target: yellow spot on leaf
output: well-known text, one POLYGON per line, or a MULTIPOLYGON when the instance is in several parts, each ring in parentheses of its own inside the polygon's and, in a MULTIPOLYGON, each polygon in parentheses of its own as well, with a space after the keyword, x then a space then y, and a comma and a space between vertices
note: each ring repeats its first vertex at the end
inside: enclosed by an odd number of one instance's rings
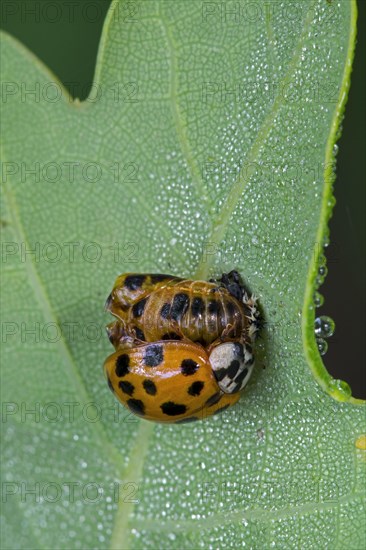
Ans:
POLYGON ((362 435, 358 437, 355 443, 356 447, 357 448, 361 450, 366 450, 366 435, 362 435))

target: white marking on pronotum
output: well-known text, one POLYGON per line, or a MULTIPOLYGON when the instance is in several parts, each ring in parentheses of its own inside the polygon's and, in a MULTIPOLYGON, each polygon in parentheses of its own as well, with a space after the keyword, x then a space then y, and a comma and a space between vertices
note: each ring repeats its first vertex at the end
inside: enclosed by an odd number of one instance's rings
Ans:
POLYGON ((221 390, 226 393, 234 393, 242 390, 247 383, 252 373, 254 365, 254 359, 249 345, 242 344, 234 342, 227 342, 218 345, 211 351, 209 359, 214 373, 217 379, 218 384, 221 390))

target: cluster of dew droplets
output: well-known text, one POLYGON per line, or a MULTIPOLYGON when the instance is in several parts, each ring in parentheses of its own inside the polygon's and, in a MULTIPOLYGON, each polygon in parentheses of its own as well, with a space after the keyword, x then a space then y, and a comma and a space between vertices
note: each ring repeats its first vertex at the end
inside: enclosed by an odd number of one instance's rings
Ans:
MULTIPOLYGON (((326 340, 334 334, 335 328, 335 323, 329 316, 324 315, 316 317, 314 327, 315 335, 319 352, 323 357, 328 349, 328 343, 326 340)), ((324 282, 324 280, 327 274, 326 259, 323 253, 321 255, 318 268, 318 274, 316 280, 317 288, 324 282)), ((313 299, 315 307, 318 308, 324 304, 324 297, 317 291, 315 291, 313 299)), ((326 248, 329 244, 329 238, 327 234, 323 241, 323 247, 326 248)))
POLYGON ((328 344, 325 339, 330 337, 333 335, 335 328, 335 324, 333 320, 328 316, 320 316, 315 319, 315 332, 318 348, 321 355, 325 354, 328 348, 328 344))
MULTIPOLYGON (((328 316, 322 315, 315 318, 314 330, 317 344, 320 355, 324 356, 328 349, 328 344, 327 339, 333 335, 335 330, 335 322, 328 316)), ((351 389, 347 382, 340 380, 331 378, 328 384, 328 392, 340 401, 348 401, 352 395, 351 389)), ((316 288, 323 284, 328 271, 326 265, 326 258, 323 252, 320 255, 316 280, 316 288)), ((324 305, 324 300, 323 296, 316 290, 313 297, 313 302, 316 309, 324 305)), ((332 191, 328 201, 328 216, 330 217, 333 208, 335 204, 335 199, 332 191)), ((324 249, 329 246, 329 228, 323 239, 322 246, 324 249)), ((334 159, 338 152, 338 148, 335 144, 333 151, 334 159)))

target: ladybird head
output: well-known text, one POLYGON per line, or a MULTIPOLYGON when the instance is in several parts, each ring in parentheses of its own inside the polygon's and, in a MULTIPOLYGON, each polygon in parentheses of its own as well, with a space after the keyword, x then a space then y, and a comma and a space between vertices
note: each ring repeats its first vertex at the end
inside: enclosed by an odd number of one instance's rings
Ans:
POLYGON ((244 344, 236 341, 231 341, 218 344, 212 348, 209 356, 209 360, 220 389, 225 393, 235 393, 241 391, 247 383, 252 373, 254 362, 251 346, 247 343, 244 344))

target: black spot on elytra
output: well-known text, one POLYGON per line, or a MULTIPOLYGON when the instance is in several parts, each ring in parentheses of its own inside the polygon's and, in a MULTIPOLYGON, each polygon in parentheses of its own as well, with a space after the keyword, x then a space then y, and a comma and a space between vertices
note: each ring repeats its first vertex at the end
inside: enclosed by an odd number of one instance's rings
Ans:
POLYGON ((233 360, 230 364, 227 370, 227 374, 229 378, 234 379, 240 367, 240 362, 237 360, 233 360))
POLYGON ((226 405, 221 408, 217 410, 212 414, 216 415, 219 414, 225 411, 230 405, 231 404, 228 404, 226 405))
POLYGON ((205 405, 208 407, 210 407, 218 403, 223 395, 221 392, 217 392, 211 396, 206 402, 205 405))
POLYGON ((205 310, 205 305, 204 301, 200 298, 199 297, 195 297, 192 302, 191 307, 191 312, 193 317, 196 317, 203 314, 205 310))
POLYGON ((190 386, 187 391, 188 394, 192 396, 199 396, 201 392, 204 387, 204 382, 202 381, 194 381, 190 386))
POLYGON ((132 313, 135 318, 137 317, 141 317, 142 313, 143 314, 146 303, 147 303, 148 297, 147 297, 145 298, 144 298, 135 303, 132 307, 132 313))
POLYGON ((135 332, 136 338, 142 341, 146 341, 145 336, 143 332, 140 328, 136 327, 134 328, 135 332))
POLYGON ((181 336, 174 332, 171 332, 167 333, 162 336, 162 340, 181 340, 182 338, 181 336))
POLYGON ((189 298, 187 294, 183 293, 179 293, 175 295, 171 308, 170 315, 171 319, 175 321, 179 321, 186 311, 189 306, 189 298))
POLYGON ((164 358, 163 346, 160 344, 151 344, 145 348, 144 359, 144 364, 147 366, 151 367, 155 367, 161 364, 164 358))
POLYGON ((181 364, 181 371, 184 376, 187 376, 195 374, 195 372, 199 369, 199 365, 194 361, 191 359, 184 359, 181 364))
POLYGON ((183 404, 178 404, 171 401, 169 401, 162 404, 161 407, 163 413, 169 416, 175 416, 183 414, 187 411, 187 407, 183 404))
POLYGON ((146 275, 129 275, 131 276, 127 276, 125 280, 124 285, 126 287, 131 291, 136 290, 141 287, 143 283, 146 278, 146 275))
POLYGON ((199 418, 197 417, 191 416, 193 417, 185 418, 181 419, 175 422, 175 424, 183 424, 193 422, 199 420, 199 418))
POLYGON ((130 410, 134 413, 138 415, 143 416, 145 415, 145 408, 143 403, 141 400, 133 399, 128 399, 126 403, 130 410))
POLYGON ((143 382, 143 386, 147 394, 152 395, 156 395, 157 391, 156 385, 155 384, 152 380, 148 379, 145 379, 143 382))
POLYGON ((165 303, 162 307, 160 311, 160 315, 163 319, 167 319, 168 318, 171 306, 171 304, 169 303, 165 303))
POLYGON ((122 354, 117 357, 116 364, 115 372, 118 377, 122 377, 126 375, 129 371, 129 365, 130 359, 128 355, 126 354, 122 354))
POLYGON ((130 382, 126 381, 120 381, 119 384, 120 389, 126 394, 130 396, 132 396, 135 388, 130 382))

